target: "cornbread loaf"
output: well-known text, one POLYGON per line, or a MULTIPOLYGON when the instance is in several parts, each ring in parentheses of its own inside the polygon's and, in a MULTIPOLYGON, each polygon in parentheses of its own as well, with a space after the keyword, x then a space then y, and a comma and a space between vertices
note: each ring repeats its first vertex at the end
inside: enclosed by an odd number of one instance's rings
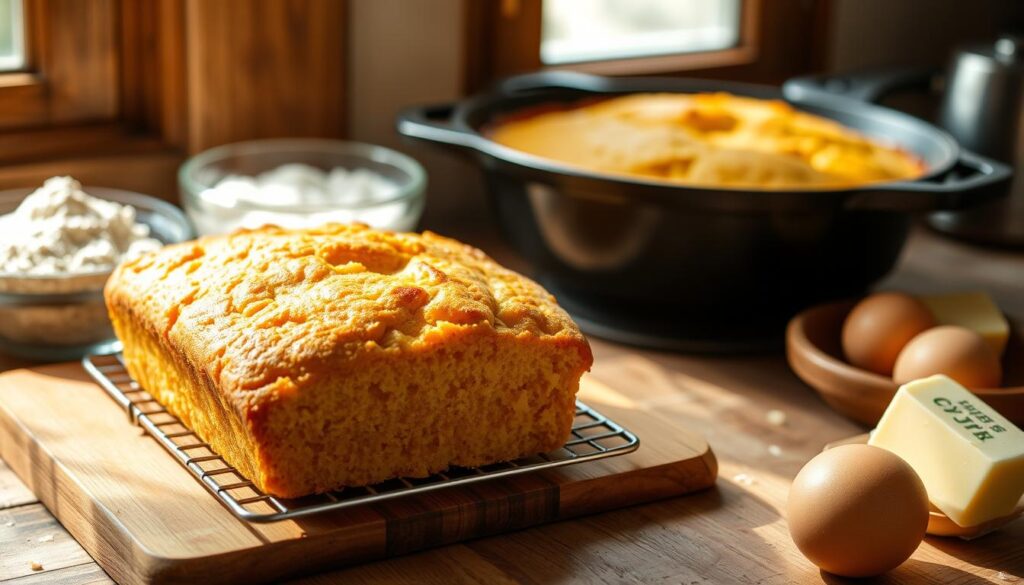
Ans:
POLYGON ((589 345, 570 318, 538 284, 495 263, 480 250, 434 234, 394 234, 357 226, 331 225, 319 229, 291 230, 269 227, 175 245, 119 266, 104 290, 114 328, 123 345, 128 372, 155 398, 264 491, 282 497, 294 497, 399 477, 421 477, 454 466, 477 466, 559 448, 570 433, 579 378, 593 363, 589 345))
POLYGON ((754 188, 847 187, 876 182, 918 178, 924 171, 924 165, 915 157, 899 149, 880 144, 829 119, 801 112, 782 101, 740 97, 725 93, 697 94, 635 94, 559 109, 550 106, 521 112, 497 123, 486 133, 496 142, 524 152, 590 170, 703 186, 724 186, 754 188))

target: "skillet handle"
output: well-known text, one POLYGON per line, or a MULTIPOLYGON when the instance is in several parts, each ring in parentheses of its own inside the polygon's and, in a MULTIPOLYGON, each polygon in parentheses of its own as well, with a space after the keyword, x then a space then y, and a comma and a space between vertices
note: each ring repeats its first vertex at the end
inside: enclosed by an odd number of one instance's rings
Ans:
POLYGON ((454 103, 439 104, 409 107, 399 112, 396 121, 396 129, 398 133, 406 137, 455 147, 461 149, 475 150, 478 138, 471 132, 461 129, 451 122, 456 107, 454 103))
POLYGON ((789 79, 783 85, 783 94, 786 99, 795 103, 829 103, 838 97, 852 99, 863 102, 878 103, 887 96, 897 91, 908 90, 927 90, 940 70, 923 68, 891 68, 838 75, 805 76, 789 79))
POLYGON ((869 188, 850 197, 846 202, 846 208, 894 211, 916 211, 959 210, 1005 196, 1012 174, 1011 168, 1003 163, 961 148, 957 163, 943 175, 927 180, 899 182, 881 186, 876 189, 869 188))

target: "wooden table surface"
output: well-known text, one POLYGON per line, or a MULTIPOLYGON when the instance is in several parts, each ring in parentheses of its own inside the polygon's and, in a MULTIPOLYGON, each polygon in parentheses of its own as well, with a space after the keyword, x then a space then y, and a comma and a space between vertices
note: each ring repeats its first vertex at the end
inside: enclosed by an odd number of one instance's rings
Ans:
MULTIPOLYGON (((642 385, 650 390, 642 406, 678 425, 703 432, 720 460, 718 487, 704 493, 484 539, 409 556, 308 577, 302 583, 606 583, 841 583, 846 581, 821 573, 801 556, 790 541, 783 515, 788 485, 801 466, 828 442, 860 433, 865 430, 833 413, 789 371, 782 355, 730 357, 688 356, 641 350, 592 339, 595 355, 594 377, 610 385, 642 385), (784 426, 768 422, 765 414, 774 408, 787 414, 784 426)), ((0 461, 0 579, 24 583, 60 582, 69 584, 110 582, 107 576, 4 464, 0 461)), ((918 292, 981 289, 991 292, 1008 313, 1024 317, 1024 254, 971 248, 922 231, 915 233, 898 268, 882 286, 918 292)), ((1024 521, 973 543, 929 537, 911 560, 876 583, 1024 583, 1024 521)), ((0 370, 25 365, 0 356, 0 370)))

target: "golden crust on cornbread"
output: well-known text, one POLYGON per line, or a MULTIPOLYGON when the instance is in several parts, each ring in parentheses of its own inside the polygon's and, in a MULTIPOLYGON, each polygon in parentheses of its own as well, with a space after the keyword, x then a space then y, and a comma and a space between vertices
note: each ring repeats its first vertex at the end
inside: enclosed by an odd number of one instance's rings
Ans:
POLYGON ((700 186, 760 188, 839 188, 878 182, 918 178, 925 171, 923 163, 906 152, 877 142, 834 121, 799 111, 780 100, 763 100, 722 93, 690 94, 661 93, 657 94, 632 94, 568 108, 526 111, 494 126, 488 134, 493 141, 524 152, 590 170, 700 186))
POLYGON ((394 234, 357 226, 330 225, 319 229, 290 230, 268 227, 171 246, 118 267, 104 291, 116 333, 123 343, 127 369, 144 388, 264 491, 288 498, 345 486, 369 484, 398 476, 424 476, 452 465, 476 466, 558 448, 570 433, 579 378, 593 362, 588 344, 571 319, 537 283, 501 267, 476 248, 433 234, 394 234))

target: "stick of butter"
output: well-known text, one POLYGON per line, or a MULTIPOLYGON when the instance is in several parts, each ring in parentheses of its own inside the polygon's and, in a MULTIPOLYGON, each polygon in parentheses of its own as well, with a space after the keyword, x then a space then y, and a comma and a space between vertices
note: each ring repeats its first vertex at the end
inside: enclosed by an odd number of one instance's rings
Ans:
POLYGON ((997 351, 997 355, 1002 355, 1007 343, 1009 332, 1008 322, 993 300, 984 292, 972 292, 918 297, 932 312, 939 325, 954 325, 964 327, 978 333, 997 351))
POLYGON ((971 527, 1012 513, 1024 492, 1024 432, 973 394, 947 376, 937 375, 907 383, 900 387, 869 440, 869 444, 889 450, 906 460, 923 480, 931 503, 961 527, 971 527))

